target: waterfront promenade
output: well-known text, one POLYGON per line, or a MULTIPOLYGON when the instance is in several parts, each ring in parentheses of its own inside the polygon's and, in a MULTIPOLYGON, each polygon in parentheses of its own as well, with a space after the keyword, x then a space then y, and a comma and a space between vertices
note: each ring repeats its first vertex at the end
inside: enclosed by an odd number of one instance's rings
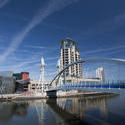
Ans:
POLYGON ((27 92, 19 94, 4 94, 0 95, 0 101, 5 101, 20 100, 28 100, 37 99, 41 99, 56 98, 63 98, 78 97, 86 97, 90 98, 99 97, 105 97, 118 95, 113 93, 97 92, 92 91, 94 92, 85 91, 87 92, 83 91, 79 92, 74 91, 72 92, 58 92, 56 96, 50 96, 50 97, 45 93, 35 93, 27 92))

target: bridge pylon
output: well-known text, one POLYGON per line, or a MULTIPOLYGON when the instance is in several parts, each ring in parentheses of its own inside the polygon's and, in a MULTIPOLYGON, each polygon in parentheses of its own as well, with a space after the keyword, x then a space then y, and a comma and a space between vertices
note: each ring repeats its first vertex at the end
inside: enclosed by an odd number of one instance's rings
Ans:
POLYGON ((44 90, 44 86, 45 82, 44 84, 45 80, 45 62, 43 56, 41 59, 41 65, 40 72, 40 76, 38 86, 38 91, 41 91, 43 94, 44 90))

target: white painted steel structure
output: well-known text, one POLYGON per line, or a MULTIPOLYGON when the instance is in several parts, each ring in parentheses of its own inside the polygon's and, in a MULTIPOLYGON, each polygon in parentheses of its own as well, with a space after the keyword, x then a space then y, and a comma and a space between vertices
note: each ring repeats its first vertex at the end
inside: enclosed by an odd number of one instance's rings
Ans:
POLYGON ((42 94, 44 92, 44 88, 45 74, 45 62, 43 56, 41 59, 41 65, 40 72, 40 76, 38 86, 40 90, 41 88, 42 94))
POLYGON ((120 59, 104 58, 91 58, 89 59, 79 60, 70 64, 60 71, 54 78, 49 85, 50 85, 50 90, 66 89, 69 88, 70 90, 76 88, 74 89, 78 89, 80 87, 85 88, 83 87, 87 88, 85 87, 91 87, 96 88, 94 87, 104 88, 102 87, 107 88, 112 88, 110 87, 115 88, 124 88, 124 84, 120 82, 125 82, 123 81, 116 81, 118 80, 114 81, 115 80, 111 81, 108 81, 108 84, 104 85, 106 84, 101 85, 103 84, 98 84, 98 82, 93 84, 89 84, 91 83, 89 81, 87 85, 86 82, 79 83, 79 82, 72 84, 73 83, 69 84, 70 83, 65 84, 66 83, 64 80, 64 84, 62 84, 61 86, 58 84, 60 77, 65 71, 66 69, 73 65, 78 63, 93 62, 101 62, 99 61, 105 62, 105 61, 109 63, 113 63, 111 62, 115 63, 114 62, 119 64, 120 65, 125 65, 125 61, 124 59, 120 59), (52 84, 53 84, 56 79, 56 81, 57 83, 55 87, 52 86, 52 84), (111 84, 113 83, 114 83, 112 87, 111 84), (114 84, 117 83, 116 85, 114 84))

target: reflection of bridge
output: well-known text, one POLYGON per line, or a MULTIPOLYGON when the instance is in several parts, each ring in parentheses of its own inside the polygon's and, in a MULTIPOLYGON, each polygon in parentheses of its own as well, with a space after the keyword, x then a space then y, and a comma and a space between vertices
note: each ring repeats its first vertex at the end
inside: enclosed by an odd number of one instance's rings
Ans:
POLYGON ((51 82, 47 91, 51 91, 64 90, 81 90, 87 88, 96 88, 107 89, 116 88, 118 89, 125 88, 125 85, 124 72, 121 72, 121 70, 124 70, 125 66, 125 60, 121 59, 117 59, 101 58, 92 58, 94 59, 81 60, 72 63, 68 65, 57 74, 51 82), (106 74, 106 77, 110 77, 112 79, 107 79, 104 81, 99 80, 101 79, 86 79, 76 78, 78 80, 74 82, 70 82, 65 79, 67 79, 66 75, 63 75, 68 68, 74 65, 76 65, 80 63, 84 63, 84 64, 88 63, 92 63, 88 66, 88 69, 90 65, 91 67, 96 64, 98 64, 98 66, 105 67, 105 65, 109 68, 108 69, 110 72, 106 74), (111 64, 113 65, 112 69, 111 68, 111 64), (109 64, 109 67, 106 65, 107 64, 109 64), (111 71, 111 69, 112 70, 112 74, 111 71), (117 79, 116 77, 117 74, 117 79), (60 81, 61 78, 61 83, 60 81), (122 75, 122 79, 121 77, 122 75))
MULTIPOLYGON (((108 110, 107 103, 107 99, 105 98, 96 98, 92 99, 91 97, 91 99, 83 98, 59 98, 55 100, 52 99, 51 101, 51 99, 47 100, 47 103, 51 108, 54 111, 67 122, 73 125, 76 124, 84 124, 86 123, 85 119, 87 115, 87 113, 85 113, 91 109, 94 111, 96 110, 96 112, 100 112, 102 116, 106 115, 108 110), (71 120, 72 119, 74 120, 71 120)), ((94 116, 90 117, 93 118, 94 118, 94 116)))
POLYGON ((74 114, 77 116, 80 116, 81 119, 83 119, 85 115, 85 111, 91 109, 98 109, 104 114, 108 113, 107 112, 107 99, 103 97, 101 98, 96 98, 92 99, 91 97, 91 99, 85 98, 58 98, 56 102, 57 102, 57 106, 58 106, 64 110, 68 111, 69 113, 74 114))

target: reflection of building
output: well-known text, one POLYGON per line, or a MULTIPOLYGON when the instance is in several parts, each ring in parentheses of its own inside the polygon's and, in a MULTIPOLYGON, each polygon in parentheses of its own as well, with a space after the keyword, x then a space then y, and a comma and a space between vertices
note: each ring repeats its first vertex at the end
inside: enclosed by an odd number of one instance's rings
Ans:
POLYGON ((104 68, 102 67, 98 68, 96 70, 96 77, 100 79, 101 81, 105 81, 104 68))
MULTIPOLYGON (((75 41, 72 40, 68 38, 64 40, 61 40, 61 48, 60 52, 61 60, 61 67, 63 68, 67 66, 67 65, 77 61, 80 60, 80 55, 79 50, 75 42, 75 41)), ((80 63, 78 64, 76 64, 70 67, 66 70, 64 75, 68 76, 69 77, 74 77, 78 78, 76 77, 81 78, 82 76, 82 64, 80 63)))
POLYGON ((77 116, 80 116, 81 119, 84 119, 85 115, 85 112, 90 109, 99 109, 100 112, 104 114, 108 113, 107 112, 107 109, 106 98, 95 98, 91 99, 83 98, 67 98, 69 99, 65 98, 58 98, 57 101, 57 105, 62 109, 68 112, 77 116))
POLYGON ((15 103, 11 102, 7 103, 9 102, 7 102, 3 102, 5 103, 0 103, 0 122, 7 122, 14 116, 12 115, 16 115, 22 117, 26 115, 27 114, 28 104, 27 102, 22 102, 18 103, 14 102, 15 103))

